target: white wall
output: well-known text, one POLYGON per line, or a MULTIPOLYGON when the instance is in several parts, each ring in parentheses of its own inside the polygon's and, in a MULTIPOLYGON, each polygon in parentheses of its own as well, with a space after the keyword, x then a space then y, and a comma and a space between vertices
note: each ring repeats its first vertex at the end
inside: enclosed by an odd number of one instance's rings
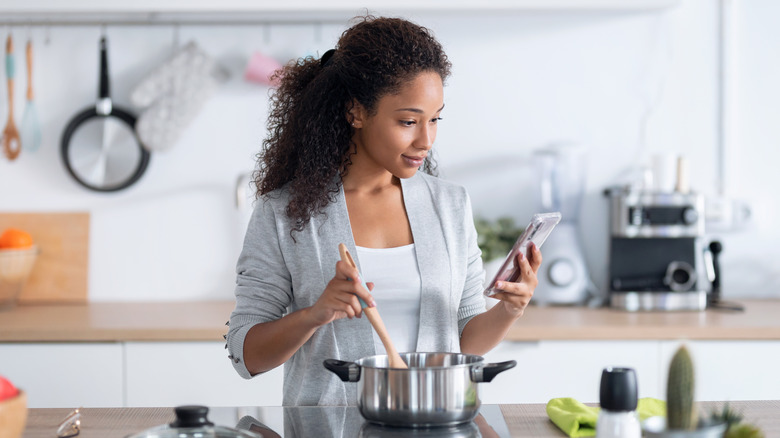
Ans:
MULTIPOLYGON (((436 147, 442 176, 467 185, 477 213, 492 217, 509 214, 523 223, 535 209, 531 170, 525 159, 533 149, 555 141, 575 141, 588 149, 588 177, 581 227, 589 267, 598 287, 606 287, 607 205, 600 193, 605 186, 625 179, 627 170, 645 163, 654 152, 672 151, 686 155, 692 164, 691 186, 710 195, 716 191, 717 101, 717 1, 684 0, 676 8, 647 12, 574 12, 490 14, 409 14, 405 15, 435 31, 455 66, 444 95, 447 104, 436 147), (498 197, 496 186, 505 186, 498 197)), ((29 32, 36 46, 35 63, 36 102, 44 128, 43 147, 35 154, 25 154, 12 163, 0 159, 0 211, 90 211, 92 215, 89 282, 91 301, 232 299, 233 268, 240 246, 246 214, 233 208, 235 179, 250 170, 264 133, 268 88, 242 81, 247 56, 258 50, 282 60, 330 49, 345 26, 340 24, 255 26, 180 26, 180 41, 195 40, 232 73, 172 150, 154 154, 148 172, 138 184, 120 193, 100 194, 86 191, 69 179, 59 159, 59 137, 70 116, 94 101, 97 85, 97 27, 13 28, 18 54, 29 32)), ((772 166, 779 151, 768 146, 780 135, 771 120, 777 113, 777 64, 770 56, 780 34, 769 18, 779 7, 769 0, 739 2, 738 85, 736 156, 728 165, 731 195, 751 201, 756 219, 745 232, 724 234, 725 297, 777 295, 780 278, 776 262, 780 237, 772 221, 778 203, 771 190, 780 180, 772 166)), ((131 87, 170 55, 173 29, 159 26, 108 28, 114 103, 128 105, 131 87)), ((22 115, 25 80, 16 81, 17 124, 22 115)), ((17 56, 17 77, 24 76, 22 57, 17 56)), ((0 103, 7 99, 5 87, 0 87, 0 103)), ((1 105, 0 121, 7 118, 6 107, 1 105)))
POLYGON ((734 23, 740 36, 734 48, 736 58, 734 101, 731 110, 733 114, 733 142, 729 157, 731 166, 730 187, 734 194, 747 199, 752 208, 754 220, 750 227, 742 232, 723 237, 726 245, 724 250, 725 262, 729 268, 727 283, 733 289, 741 289, 748 293, 767 296, 777 296, 780 285, 780 229, 777 225, 780 203, 777 165, 780 161, 780 149, 777 144, 780 139, 780 84, 777 80, 780 74, 780 64, 775 57, 767 55, 771 47, 777 47, 780 42, 780 31, 772 17, 780 15, 780 3, 770 0, 740 1, 734 23))

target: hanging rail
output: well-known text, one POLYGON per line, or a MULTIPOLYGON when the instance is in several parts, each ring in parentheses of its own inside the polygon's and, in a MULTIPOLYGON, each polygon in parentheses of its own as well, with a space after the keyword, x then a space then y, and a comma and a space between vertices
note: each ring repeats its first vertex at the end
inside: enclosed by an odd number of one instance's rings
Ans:
POLYGON ((253 11, 167 12, 18 12, 0 13, 0 26, 98 26, 102 25, 117 26, 161 26, 184 25, 188 26, 265 25, 285 25, 344 24, 361 11, 312 11, 303 12, 265 11, 253 11))
POLYGON ((207 19, 199 18, 195 19, 185 18, 158 18, 152 17, 140 18, 131 18, 127 17, 113 18, 103 16, 90 18, 61 19, 63 18, 48 19, 19 17, 19 19, 6 17, 0 18, 0 26, 15 27, 67 27, 72 26, 76 27, 83 26, 235 26, 272 26, 285 25, 289 26, 304 25, 331 24, 342 25, 348 23, 351 17, 343 18, 280 19, 270 18, 259 19, 245 18, 241 19, 229 18, 211 18, 207 19))
POLYGON ((252 0, 223 0, 218 7, 205 0, 192 0, 185 6, 170 0, 136 0, 132 2, 108 2, 96 7, 94 1, 76 0, 61 3, 53 0, 5 0, 7 4, 0 6, 0 25, 63 26, 117 25, 121 26, 174 25, 216 26, 231 25, 305 25, 319 23, 345 24, 356 15, 389 13, 393 15, 402 14, 450 14, 459 15, 523 13, 532 12, 638 12, 660 10, 677 5, 682 0, 432 0, 423 3, 413 0, 387 0, 374 2, 368 5, 356 0, 344 0, 333 2, 322 2, 315 0, 283 0, 284 4, 271 7, 252 0))

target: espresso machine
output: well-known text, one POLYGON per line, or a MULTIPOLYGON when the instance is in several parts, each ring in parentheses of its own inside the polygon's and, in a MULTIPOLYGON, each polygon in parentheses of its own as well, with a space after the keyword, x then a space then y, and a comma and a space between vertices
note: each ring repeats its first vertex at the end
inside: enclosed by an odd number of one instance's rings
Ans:
POLYGON ((631 311, 648 310, 672 311, 681 310, 704 310, 708 303, 708 294, 717 282, 713 252, 705 241, 705 216, 703 195, 691 192, 644 190, 628 187, 616 187, 605 190, 610 206, 610 246, 609 269, 610 307, 631 311))

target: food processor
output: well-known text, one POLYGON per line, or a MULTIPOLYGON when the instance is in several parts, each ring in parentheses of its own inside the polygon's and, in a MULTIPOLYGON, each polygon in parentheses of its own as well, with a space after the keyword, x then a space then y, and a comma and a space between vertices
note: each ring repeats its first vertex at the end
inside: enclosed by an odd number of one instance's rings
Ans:
POLYGON ((532 301, 538 305, 573 305, 585 303, 590 282, 578 229, 580 209, 585 185, 585 153, 581 146, 571 143, 557 143, 534 150, 532 157, 532 164, 537 176, 534 180, 536 185, 537 212, 541 213, 559 211, 563 214, 561 221, 542 246, 543 262, 537 274, 538 282, 532 301))

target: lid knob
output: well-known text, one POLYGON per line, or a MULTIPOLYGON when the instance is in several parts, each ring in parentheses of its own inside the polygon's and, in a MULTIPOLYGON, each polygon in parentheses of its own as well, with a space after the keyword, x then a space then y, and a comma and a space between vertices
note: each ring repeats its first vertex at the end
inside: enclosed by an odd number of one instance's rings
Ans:
POLYGON ((192 406, 179 406, 174 408, 176 419, 174 422, 170 423, 170 427, 175 428, 191 428, 209 426, 213 426, 214 424, 207 420, 207 416, 209 409, 205 406, 192 406))

